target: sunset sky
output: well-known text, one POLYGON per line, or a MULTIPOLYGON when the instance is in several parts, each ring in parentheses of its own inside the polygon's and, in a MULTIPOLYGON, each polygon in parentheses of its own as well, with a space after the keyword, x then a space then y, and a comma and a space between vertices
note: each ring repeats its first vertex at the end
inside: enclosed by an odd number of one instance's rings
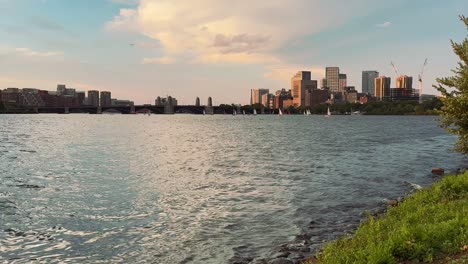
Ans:
POLYGON ((0 89, 11 87, 26 87, 54 90, 58 82, 79 90, 110 90, 116 98, 133 100, 137 103, 153 103, 156 96, 173 95, 183 104, 194 103, 196 95, 204 102, 211 95, 216 103, 248 103, 251 88, 269 88, 271 92, 281 88, 290 88, 290 78, 299 70, 310 70, 314 79, 323 78, 325 66, 339 66, 342 73, 348 74, 348 85, 352 85, 361 91, 361 70, 378 70, 382 75, 392 76, 392 87, 395 75, 390 65, 393 60, 400 72, 414 77, 413 86, 417 88, 416 78, 426 57, 429 61, 425 76, 425 93, 437 94, 431 86, 436 77, 450 75, 450 69, 456 66, 457 59, 450 48, 450 39, 458 41, 466 36, 466 29, 457 16, 461 14, 468 15, 467 0, 431 0, 419 1, 397 0, 258 0, 254 1, 190 0, 0 0, 0 89))

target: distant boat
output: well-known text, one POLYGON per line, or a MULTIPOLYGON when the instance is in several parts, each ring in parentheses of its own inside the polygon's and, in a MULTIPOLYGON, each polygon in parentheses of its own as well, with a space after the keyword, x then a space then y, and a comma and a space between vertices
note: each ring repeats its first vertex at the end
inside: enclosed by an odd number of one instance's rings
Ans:
POLYGON ((204 109, 203 111, 203 115, 206 115, 206 111, 204 109))
POLYGON ((311 111, 308 109, 307 108, 306 115, 309 116, 311 115, 311 111))
POLYGON ((327 115, 325 116, 331 116, 331 114, 330 107, 328 107, 327 111, 327 115))
POLYGON ((253 109, 253 115, 257 115, 257 113, 256 109, 253 109))
POLYGON ((282 116, 283 114, 284 113, 280 110, 282 109, 279 109, 279 114, 278 115, 282 116))
POLYGON ((245 110, 242 110, 243 115, 245 115, 245 110))
POLYGON ((235 110, 233 110, 233 116, 236 116, 237 115, 237 111, 235 110))

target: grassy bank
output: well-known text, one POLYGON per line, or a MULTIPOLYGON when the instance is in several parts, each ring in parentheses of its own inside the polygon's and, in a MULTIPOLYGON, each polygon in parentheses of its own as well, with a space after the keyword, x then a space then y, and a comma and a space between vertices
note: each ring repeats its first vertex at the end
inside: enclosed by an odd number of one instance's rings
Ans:
POLYGON ((468 195, 468 171, 463 174, 455 176, 447 176, 431 187, 417 192, 395 207, 389 209, 387 213, 378 217, 370 217, 355 233, 352 237, 346 237, 328 244, 319 257, 319 263, 409 263, 422 261, 426 262, 441 261, 445 263, 466 263, 468 251, 468 195), (459 260, 449 260, 450 256, 459 260))

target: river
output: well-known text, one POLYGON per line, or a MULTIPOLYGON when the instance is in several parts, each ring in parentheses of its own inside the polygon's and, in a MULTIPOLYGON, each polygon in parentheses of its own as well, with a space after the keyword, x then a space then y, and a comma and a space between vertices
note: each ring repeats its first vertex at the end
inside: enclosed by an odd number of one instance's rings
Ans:
POLYGON ((260 258, 270 256, 276 247, 291 240, 314 224, 310 243, 316 245, 352 230, 363 216, 363 212, 377 207, 383 199, 404 195, 409 190, 406 181, 426 186, 434 181, 430 173, 432 166, 453 169, 467 165, 468 161, 461 155, 450 151, 456 139, 437 126, 434 116, 312 116, 150 115, 72 115, 0 115, 0 262, 26 263, 34 260, 48 262, 101 263, 229 263, 246 256, 260 258))

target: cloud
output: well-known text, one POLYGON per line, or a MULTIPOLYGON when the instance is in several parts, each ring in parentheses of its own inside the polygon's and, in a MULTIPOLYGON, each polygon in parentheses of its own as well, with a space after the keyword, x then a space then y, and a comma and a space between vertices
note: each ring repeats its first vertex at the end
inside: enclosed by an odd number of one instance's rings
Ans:
POLYGON ((389 27, 393 24, 391 22, 387 21, 381 24, 378 24, 375 26, 383 28, 389 27))
POLYGON ((244 0, 238 0, 233 4, 227 1, 211 0, 140 0, 138 6, 134 8, 123 8, 113 20, 107 23, 106 28, 113 31, 132 31, 158 41, 161 45, 164 55, 173 58, 180 58, 193 57, 195 62, 206 63, 277 63, 277 56, 276 51, 283 46, 304 37, 324 30, 342 24, 359 13, 365 13, 369 8, 370 0, 357 0, 352 3, 344 3, 339 0, 260 0, 256 1, 244 0), (324 16, 323 14, 334 14, 324 16))
POLYGON ((40 29, 54 31, 65 31, 64 27, 60 24, 43 17, 35 16, 30 19, 30 22, 36 27, 40 29))
POLYGON ((270 79, 285 82, 289 82, 294 75, 299 71, 311 71, 312 79, 314 80, 318 80, 320 85, 320 80, 325 76, 325 72, 324 67, 320 66, 316 66, 312 67, 304 65, 288 64, 284 64, 278 63, 280 64, 274 64, 267 66, 268 72, 264 73, 264 77, 270 79))
POLYGON ((135 31, 138 29, 137 26, 137 12, 135 9, 123 8, 125 9, 120 9, 119 15, 113 18, 112 22, 106 24, 106 29, 110 31, 123 30, 131 31, 135 31))
POLYGON ((142 64, 172 64, 176 62, 177 61, 173 58, 165 56, 166 57, 150 58, 145 58, 143 59, 142 64))
POLYGON ((31 49, 27 48, 16 48, 15 50, 17 54, 19 54, 23 56, 32 57, 50 57, 63 56, 63 52, 50 52, 52 51, 43 52, 35 51, 31 49))
POLYGON ((109 0, 109 1, 117 4, 130 5, 135 5, 139 3, 139 0, 109 0))

